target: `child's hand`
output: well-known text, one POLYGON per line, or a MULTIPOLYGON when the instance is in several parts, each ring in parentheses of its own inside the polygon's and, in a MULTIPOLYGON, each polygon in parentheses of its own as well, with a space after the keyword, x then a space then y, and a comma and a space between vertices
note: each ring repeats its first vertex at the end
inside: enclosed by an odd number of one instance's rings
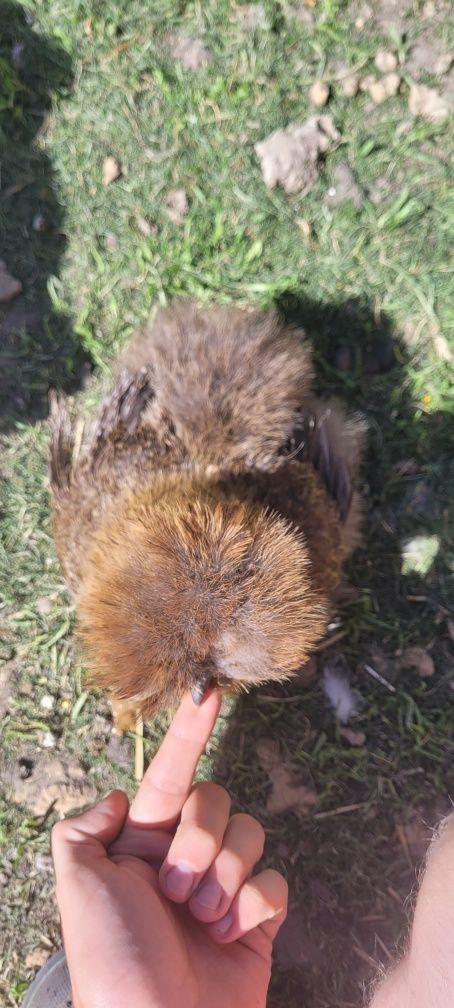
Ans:
POLYGON ((53 832, 53 851, 65 948, 72 983, 75 1008, 204 1008, 264 1008, 270 975, 272 942, 286 914, 287 887, 283 877, 271 869, 252 876, 253 868, 263 852, 264 832, 258 821, 247 815, 230 815, 230 798, 224 789, 213 783, 192 784, 194 773, 219 712, 220 696, 213 690, 198 709, 186 695, 129 809, 126 795, 118 790, 83 815, 58 823, 53 832))

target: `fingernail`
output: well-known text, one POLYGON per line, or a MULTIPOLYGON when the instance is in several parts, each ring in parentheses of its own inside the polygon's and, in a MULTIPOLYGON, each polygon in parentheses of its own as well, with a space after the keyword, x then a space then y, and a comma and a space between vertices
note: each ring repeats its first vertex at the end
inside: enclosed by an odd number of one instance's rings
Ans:
POLYGON ((224 892, 218 882, 214 881, 207 881, 200 886, 193 898, 201 907, 212 910, 218 909, 224 892))
POLYGON ((225 916, 214 925, 215 930, 222 935, 225 935, 230 929, 233 923, 233 917, 231 913, 227 913, 225 916))
POLYGON ((176 866, 171 867, 165 876, 164 883, 167 890, 171 895, 184 899, 189 896, 194 882, 194 873, 191 867, 182 863, 176 866))

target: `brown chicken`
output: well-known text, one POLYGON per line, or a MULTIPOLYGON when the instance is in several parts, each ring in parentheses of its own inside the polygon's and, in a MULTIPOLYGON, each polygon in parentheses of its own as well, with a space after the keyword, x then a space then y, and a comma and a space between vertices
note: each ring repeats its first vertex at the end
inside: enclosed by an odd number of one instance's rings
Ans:
POLYGON ((339 580, 341 563, 357 541, 359 510, 356 483, 364 425, 357 419, 347 419, 340 404, 321 402, 311 394, 311 352, 300 331, 286 327, 276 316, 232 307, 199 308, 182 300, 164 310, 132 341, 81 451, 75 451, 75 432, 63 402, 53 402, 52 412, 51 463, 53 526, 63 573, 74 596, 93 685, 108 689, 121 726, 128 724, 128 713, 146 718, 176 702, 187 687, 198 701, 212 680, 234 689, 291 676, 305 661, 326 629, 330 598, 339 580))

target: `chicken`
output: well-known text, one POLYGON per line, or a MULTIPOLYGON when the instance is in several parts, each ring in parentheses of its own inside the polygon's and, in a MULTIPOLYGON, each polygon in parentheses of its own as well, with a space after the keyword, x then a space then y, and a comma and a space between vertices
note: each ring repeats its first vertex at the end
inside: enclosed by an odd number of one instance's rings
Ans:
POLYGON ((176 703, 188 687, 199 702, 212 680, 231 690, 289 677, 298 670, 326 629, 332 593, 338 584, 342 562, 357 542, 360 510, 356 487, 364 425, 358 418, 348 419, 338 402, 320 402, 311 392, 311 351, 301 331, 285 326, 274 313, 247 312, 231 306, 200 308, 182 299, 159 314, 131 343, 81 450, 76 452, 77 432, 62 401, 53 400, 51 415, 51 482, 53 529, 63 573, 74 598, 92 685, 109 690, 119 727, 128 727, 137 715, 145 719, 176 703))

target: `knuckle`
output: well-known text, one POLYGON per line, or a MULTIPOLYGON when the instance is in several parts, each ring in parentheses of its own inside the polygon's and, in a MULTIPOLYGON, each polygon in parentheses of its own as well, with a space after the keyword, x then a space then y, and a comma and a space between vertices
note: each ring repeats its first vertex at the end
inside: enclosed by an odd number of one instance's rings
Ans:
POLYGON ((230 806, 230 798, 226 790, 220 785, 211 781, 202 781, 195 784, 191 794, 199 796, 209 803, 230 806))
POLYGON ((243 835, 247 834, 248 838, 254 845, 254 847, 262 852, 264 847, 266 838, 265 831, 261 823, 251 815, 246 813, 237 813, 231 817, 230 823, 237 829, 241 830, 243 835))

